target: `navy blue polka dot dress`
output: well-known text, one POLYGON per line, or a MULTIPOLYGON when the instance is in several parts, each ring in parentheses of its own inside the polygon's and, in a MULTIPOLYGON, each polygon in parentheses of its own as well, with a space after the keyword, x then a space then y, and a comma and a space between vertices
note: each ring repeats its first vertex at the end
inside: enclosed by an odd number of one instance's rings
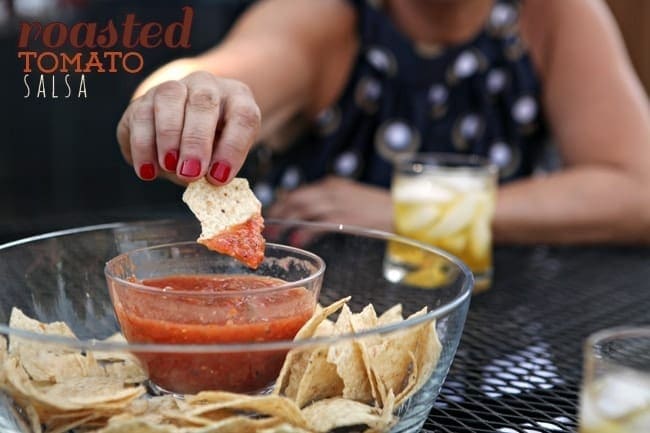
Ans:
POLYGON ((358 29, 361 45, 350 77, 338 101, 321 113, 307 133, 284 153, 273 155, 262 149, 251 154, 243 174, 251 179, 254 190, 264 205, 270 204, 281 189, 289 190, 331 174, 385 187, 389 186, 394 158, 401 154, 426 151, 468 153, 489 157, 500 169, 501 180, 506 181, 531 174, 541 154, 547 135, 540 103, 540 84, 531 61, 518 34, 519 2, 515 0, 496 0, 484 28, 468 42, 442 49, 427 49, 417 46, 395 27, 387 14, 372 3, 361 0, 353 2, 358 12, 358 29))

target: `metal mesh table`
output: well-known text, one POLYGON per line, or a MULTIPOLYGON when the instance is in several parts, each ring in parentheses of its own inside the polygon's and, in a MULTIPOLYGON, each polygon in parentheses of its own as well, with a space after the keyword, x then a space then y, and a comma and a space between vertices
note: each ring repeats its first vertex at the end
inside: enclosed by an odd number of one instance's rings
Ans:
POLYGON ((582 370, 582 343, 589 333, 606 327, 631 324, 650 324, 650 250, 638 248, 586 248, 518 247, 497 249, 495 260, 495 283, 490 291, 474 296, 458 352, 446 382, 424 428, 425 432, 522 433, 545 433, 572 432, 576 430, 578 397, 582 370))

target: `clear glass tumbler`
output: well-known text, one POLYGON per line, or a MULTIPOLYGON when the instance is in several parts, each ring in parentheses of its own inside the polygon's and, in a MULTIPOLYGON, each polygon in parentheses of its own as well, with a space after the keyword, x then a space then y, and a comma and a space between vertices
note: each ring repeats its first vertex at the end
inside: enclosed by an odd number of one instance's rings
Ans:
MULTIPOLYGON (((490 287, 492 275, 492 236, 491 225, 496 200, 497 168, 486 159, 475 155, 421 153, 399 160, 395 167, 391 188, 394 211, 394 226, 396 233, 440 248, 460 258, 472 270, 476 282, 475 292, 490 287)), ((413 261, 407 251, 393 250, 391 256, 398 261, 413 261)))
POLYGON ((584 374, 580 402, 580 433, 650 433, 650 326, 637 327, 613 328, 597 332, 587 339, 584 350, 584 374))

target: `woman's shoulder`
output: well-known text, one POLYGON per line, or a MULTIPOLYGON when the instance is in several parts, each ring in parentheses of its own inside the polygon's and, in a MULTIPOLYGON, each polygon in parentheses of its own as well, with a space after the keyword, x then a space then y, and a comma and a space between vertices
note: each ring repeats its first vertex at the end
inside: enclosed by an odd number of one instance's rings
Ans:
POLYGON ((610 12, 603 0, 522 0, 521 4, 520 27, 521 36, 529 48, 530 53, 537 69, 543 77, 549 71, 557 47, 568 39, 575 40, 585 39, 585 33, 597 30, 607 37, 617 37, 616 27, 610 12))
POLYGON ((322 40, 335 38, 342 33, 354 31, 356 16, 355 9, 349 0, 266 0, 256 2, 250 7, 235 27, 235 29, 245 26, 248 32, 257 32, 261 34, 267 34, 272 31, 274 35, 283 32, 294 37, 297 31, 311 40, 322 40))

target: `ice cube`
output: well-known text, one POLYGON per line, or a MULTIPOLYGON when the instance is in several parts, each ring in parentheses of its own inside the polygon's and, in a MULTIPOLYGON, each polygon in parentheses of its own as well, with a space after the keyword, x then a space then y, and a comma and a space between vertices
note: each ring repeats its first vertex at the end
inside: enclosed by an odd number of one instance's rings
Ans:
POLYGON ((427 235, 434 238, 453 234, 470 224, 473 218, 479 202, 479 195, 469 193, 461 195, 456 203, 450 207, 446 213, 440 218, 439 222, 428 231, 427 235))
POLYGON ((479 201, 477 209, 477 217, 484 218, 490 218, 494 213, 495 204, 495 200, 492 192, 483 192, 477 193, 479 196, 479 201))
POLYGON ((421 230, 435 223, 441 212, 437 205, 429 203, 423 203, 420 205, 411 205, 409 211, 404 211, 399 213, 399 217, 396 222, 399 233, 412 232, 421 230))
POLYGON ((627 422, 626 425, 627 430, 631 433, 646 433, 650 432, 650 406, 647 409, 639 413, 633 415, 632 419, 627 422))
POLYGON ((461 233, 454 235, 445 237, 438 242, 439 247, 454 254, 459 254, 465 249, 467 242, 467 238, 466 234, 461 232, 461 233))
POLYGON ((621 373, 610 374, 600 379, 593 384, 594 388, 590 390, 591 395, 595 400, 598 410, 607 418, 614 419, 619 418, 644 409, 650 410, 650 377, 638 373, 630 372, 619 372, 621 373))
POLYGON ((426 201, 439 203, 443 202, 447 202, 453 199, 455 195, 453 191, 437 183, 435 178, 428 176, 421 176, 414 178, 397 178, 393 185, 393 200, 403 202, 419 202, 426 201))
POLYGON ((457 192, 467 193, 468 192, 475 192, 485 190, 487 186, 485 180, 470 173, 457 173, 442 176, 441 174, 439 183, 445 187, 457 192))
POLYGON ((474 219, 470 233, 470 251, 473 258, 477 260, 483 259, 487 256, 491 244, 490 240, 491 234, 491 230, 489 220, 483 217, 478 217, 474 219))
POLYGON ((589 389, 583 389, 580 396, 580 407, 579 411, 580 425, 584 428, 591 428, 598 425, 602 422, 592 396, 593 392, 589 389))

